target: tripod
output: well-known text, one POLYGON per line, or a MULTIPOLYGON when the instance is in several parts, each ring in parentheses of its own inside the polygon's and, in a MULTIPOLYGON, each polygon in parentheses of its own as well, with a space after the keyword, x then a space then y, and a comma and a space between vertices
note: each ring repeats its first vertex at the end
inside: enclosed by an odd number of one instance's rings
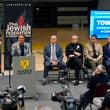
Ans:
POLYGON ((4 54, 4 57, 6 57, 5 60, 5 69, 3 70, 8 70, 8 88, 12 88, 11 81, 11 77, 12 63, 12 54, 11 56, 12 51, 9 47, 9 50, 7 46, 4 54))
POLYGON ((8 74, 9 72, 8 76, 9 80, 8 79, 8 84, 9 88, 12 88, 11 81, 11 75, 12 65, 11 67, 12 63, 12 60, 11 51, 8 51, 8 59, 9 63, 8 70, 9 68, 8 74))

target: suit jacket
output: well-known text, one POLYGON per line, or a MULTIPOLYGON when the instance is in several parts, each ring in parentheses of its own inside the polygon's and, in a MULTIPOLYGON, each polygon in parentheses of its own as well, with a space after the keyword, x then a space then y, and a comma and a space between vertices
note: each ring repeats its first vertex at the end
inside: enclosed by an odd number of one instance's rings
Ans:
POLYGON ((91 77, 87 87, 89 88, 89 89, 93 94, 95 91, 95 87, 96 89, 97 84, 102 83, 103 83, 107 84, 108 80, 108 78, 106 74, 105 73, 101 73, 97 75, 95 75, 91 77))
MULTIPOLYGON (((12 46, 11 55, 14 56, 21 56, 21 51, 20 47, 19 42, 15 42, 12 46)), ((24 56, 31 56, 31 48, 29 43, 25 42, 24 43, 24 56)))
POLYGON ((107 45, 103 46, 103 54, 104 60, 106 60, 110 59, 110 53, 109 44, 105 44, 107 45))
POLYGON ((88 87, 89 90, 85 92, 84 96, 86 99, 87 100, 91 102, 93 100, 95 91, 97 84, 102 83, 107 84, 108 83, 108 79, 106 74, 102 73, 95 75, 91 77, 87 87, 88 87))
MULTIPOLYGON (((44 64, 46 62, 50 62, 51 58, 51 44, 48 44, 44 49, 44 64)), ((61 47, 59 46, 61 45, 56 44, 56 55, 58 62, 61 62, 63 59, 63 52, 61 47)))

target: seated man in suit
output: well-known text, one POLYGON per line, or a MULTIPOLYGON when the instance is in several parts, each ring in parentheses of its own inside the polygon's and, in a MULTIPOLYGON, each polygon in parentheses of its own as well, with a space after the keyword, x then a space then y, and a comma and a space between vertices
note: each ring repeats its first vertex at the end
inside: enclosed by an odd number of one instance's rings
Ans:
POLYGON ((57 66, 61 69, 66 69, 66 67, 63 61, 63 54, 62 49, 58 43, 57 45, 57 37, 57 36, 55 35, 51 36, 50 41, 50 42, 44 49, 44 74, 43 79, 44 77, 42 85, 46 85, 48 77, 48 72, 50 67, 53 66, 57 66))
POLYGON ((90 43, 87 44, 85 50, 85 56, 87 60, 88 65, 89 65, 93 72, 95 70, 98 65, 102 64, 102 59, 103 53, 101 44, 97 42, 97 36, 96 35, 92 35, 90 39, 90 43))
POLYGON ((103 46, 103 59, 104 57, 103 62, 105 66, 107 71, 108 77, 110 80, 110 37, 108 37, 107 42, 107 44, 103 46))
POLYGON ((90 90, 88 90, 83 94, 81 95, 80 99, 80 103, 78 107, 78 110, 81 110, 83 107, 83 110, 85 109, 90 102, 92 102, 92 99, 93 101, 95 91, 97 84, 102 83, 107 84, 108 82, 108 78, 106 74, 105 73, 105 69, 103 65, 98 65, 100 66, 97 66, 95 71, 93 72, 93 76, 91 77, 89 82, 87 86, 87 88, 90 90))
POLYGON ((71 40, 71 44, 70 42, 66 47, 66 55, 68 60, 67 63, 67 67, 69 67, 71 69, 75 69, 75 76, 76 80, 74 84, 74 85, 78 85, 79 83, 79 72, 82 66, 83 62, 83 47, 81 43, 78 43, 78 36, 77 35, 73 35, 71 40))
POLYGON ((22 34, 21 33, 18 37, 18 42, 15 42, 12 46, 11 55, 14 56, 31 56, 31 48, 29 43, 25 42, 25 36, 22 34))

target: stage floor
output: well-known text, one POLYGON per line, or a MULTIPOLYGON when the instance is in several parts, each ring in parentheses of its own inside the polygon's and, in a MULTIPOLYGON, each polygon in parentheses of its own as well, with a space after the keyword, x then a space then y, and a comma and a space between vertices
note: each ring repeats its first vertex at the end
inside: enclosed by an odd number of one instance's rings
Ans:
MULTIPOLYGON (((52 92, 61 90, 61 84, 56 83, 58 84, 53 83, 53 82, 45 86, 42 86, 41 83, 43 72, 36 72, 35 75, 34 79, 36 82, 36 88, 35 90, 38 96, 38 100, 32 99, 25 100, 25 110, 34 110, 35 107, 39 105, 47 105, 52 107, 53 109, 54 110, 61 110, 60 108, 60 104, 56 102, 52 102, 51 99, 51 94, 52 92)), ((87 90, 86 86, 86 82, 83 82, 83 83, 77 86, 75 86, 71 83, 68 85, 70 85, 70 89, 74 98, 79 98, 80 94, 87 90)), ((8 77, 7 75, 5 76, 0 76, 0 90, 4 90, 8 85, 8 77)), ((93 107, 93 110, 96 110, 96 107, 93 107)), ((29 80, 33 80, 31 79, 26 79, 29 80)), ((87 108, 88 110, 91 108, 87 108)), ((14 83, 13 80, 12 82, 14 83)))

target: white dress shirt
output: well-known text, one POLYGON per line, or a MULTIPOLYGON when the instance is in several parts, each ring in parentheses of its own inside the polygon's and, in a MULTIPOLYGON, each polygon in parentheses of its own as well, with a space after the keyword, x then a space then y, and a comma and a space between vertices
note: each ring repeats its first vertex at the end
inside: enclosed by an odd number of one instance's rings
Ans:
POLYGON ((51 60, 53 60, 57 61, 56 50, 56 44, 51 44, 51 60))

